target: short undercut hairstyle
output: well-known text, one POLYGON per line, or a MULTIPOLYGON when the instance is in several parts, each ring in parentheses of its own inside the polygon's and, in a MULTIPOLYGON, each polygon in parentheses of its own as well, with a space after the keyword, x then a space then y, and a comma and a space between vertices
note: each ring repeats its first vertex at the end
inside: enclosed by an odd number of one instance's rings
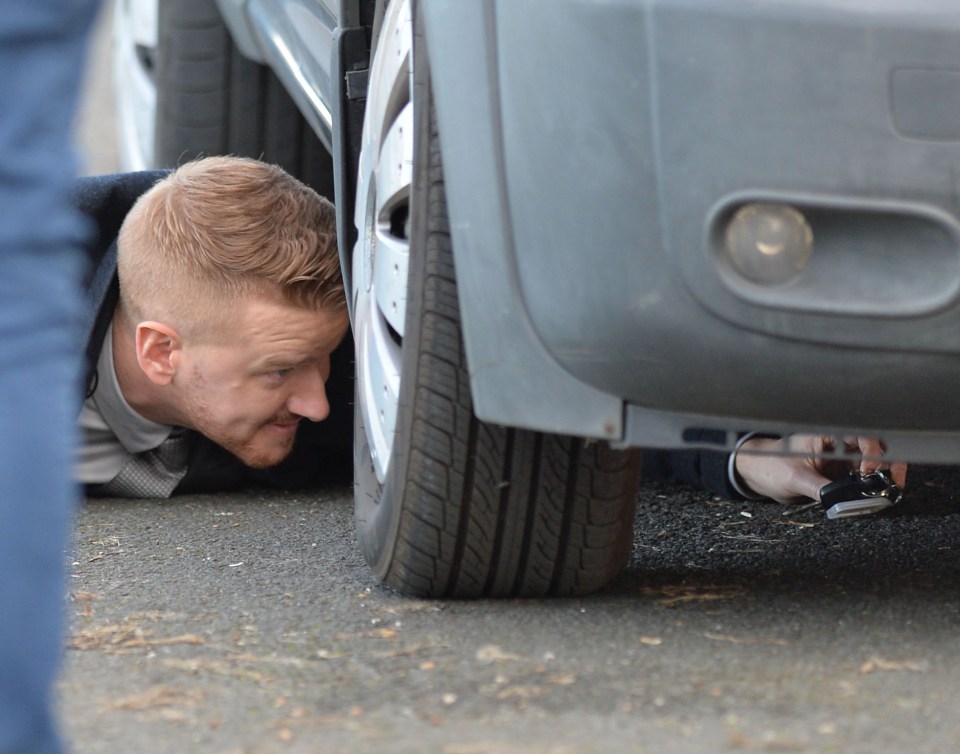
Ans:
POLYGON ((125 219, 118 236, 118 268, 121 305, 128 317, 138 322, 148 320, 165 321, 185 334, 202 335, 201 328, 228 315, 232 302, 252 296, 268 297, 311 311, 345 312, 346 305, 337 250, 335 213, 332 204, 279 167, 244 157, 208 157, 184 164, 141 196, 125 219))

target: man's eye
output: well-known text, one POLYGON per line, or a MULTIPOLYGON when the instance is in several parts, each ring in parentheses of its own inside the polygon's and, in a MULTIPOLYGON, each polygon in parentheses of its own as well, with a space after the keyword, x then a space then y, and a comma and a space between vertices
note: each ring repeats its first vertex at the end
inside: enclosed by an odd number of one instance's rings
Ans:
POLYGON ((292 372, 292 368, 285 368, 283 369, 275 370, 269 373, 269 376, 274 379, 281 380, 287 376, 288 374, 292 372))

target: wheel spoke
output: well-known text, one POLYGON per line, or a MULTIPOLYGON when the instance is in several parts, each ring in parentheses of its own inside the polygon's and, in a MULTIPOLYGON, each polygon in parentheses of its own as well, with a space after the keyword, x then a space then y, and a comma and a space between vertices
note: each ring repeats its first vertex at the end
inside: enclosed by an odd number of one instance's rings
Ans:
POLYGON ((375 259, 373 289, 379 311, 398 335, 402 338, 404 330, 404 321, 406 306, 408 263, 408 254, 409 248, 407 242, 392 235, 378 231, 376 238, 377 249, 375 259))
POLYGON ((159 0, 135 0, 118 6, 116 13, 129 13, 127 22, 134 42, 138 45, 152 49, 157 47, 158 31, 158 10, 159 0))
POLYGON ((362 312, 358 310, 357 317, 360 323, 358 349, 357 348, 360 404, 377 475, 381 482, 385 477, 390 458, 395 428, 400 379, 400 349, 388 334, 386 324, 372 305, 362 312))
POLYGON ((397 111, 410 101, 410 79, 412 67, 412 27, 409 4, 405 2, 392 3, 387 12, 370 75, 371 86, 368 92, 367 123, 375 128, 388 127, 397 111))
POLYGON ((406 202, 409 198, 412 175, 413 145, 413 105, 407 104, 400 112, 389 128, 382 143, 377 171, 377 220, 382 223, 388 221, 387 214, 395 210, 399 202, 406 202))
POLYGON ((376 225, 373 276, 374 294, 383 315, 398 334, 403 335, 407 281, 408 254, 407 225, 412 168, 412 105, 407 104, 390 128, 381 148, 376 181, 376 225))
POLYGON ((352 257, 352 293, 354 302, 368 291, 372 283, 372 259, 376 242, 375 233, 376 229, 375 214, 376 187, 373 172, 373 153, 368 149, 364 149, 360 155, 354 216, 354 222, 358 233, 352 257))

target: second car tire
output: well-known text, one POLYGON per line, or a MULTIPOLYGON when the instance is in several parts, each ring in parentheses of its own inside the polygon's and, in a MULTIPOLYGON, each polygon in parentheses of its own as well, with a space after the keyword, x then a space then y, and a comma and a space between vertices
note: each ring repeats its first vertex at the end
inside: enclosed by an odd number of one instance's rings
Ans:
POLYGON ((157 100, 154 164, 158 167, 174 167, 198 156, 225 154, 254 157, 280 166, 327 196, 333 197, 331 158, 299 112, 279 80, 269 68, 244 58, 235 47, 214 0, 162 0, 158 5, 158 26, 155 77, 157 100))

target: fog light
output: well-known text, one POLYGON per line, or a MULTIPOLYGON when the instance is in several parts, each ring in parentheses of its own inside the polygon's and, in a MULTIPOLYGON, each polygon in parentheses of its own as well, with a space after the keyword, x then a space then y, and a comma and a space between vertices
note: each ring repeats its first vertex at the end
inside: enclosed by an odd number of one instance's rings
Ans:
POLYGON ((753 282, 769 285, 785 283, 794 277, 807 266, 811 258, 813 245, 813 232, 805 217, 794 208, 786 205, 753 203, 743 206, 733 215, 726 229, 725 240, 726 249, 733 266, 739 273, 753 282))

